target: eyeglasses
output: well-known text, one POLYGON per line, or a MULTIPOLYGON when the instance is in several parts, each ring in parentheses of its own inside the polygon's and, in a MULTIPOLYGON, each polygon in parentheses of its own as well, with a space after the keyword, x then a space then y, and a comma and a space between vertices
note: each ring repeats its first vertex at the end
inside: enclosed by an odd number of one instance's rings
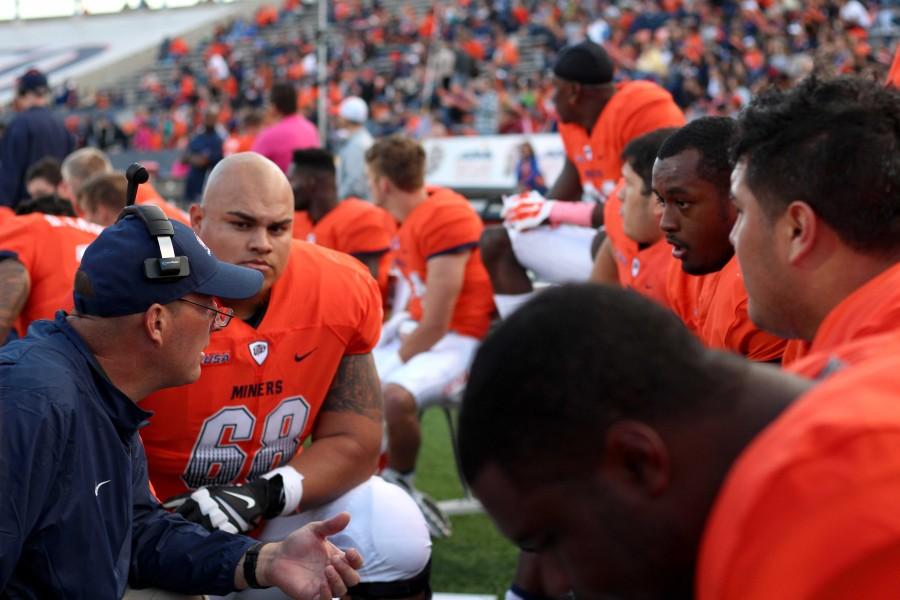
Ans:
POLYGON ((210 331, 217 331, 225 328, 229 323, 233 316, 234 312, 232 308, 225 307, 221 305, 214 299, 212 299, 212 307, 180 297, 179 301, 185 302, 215 313, 210 326, 210 331))

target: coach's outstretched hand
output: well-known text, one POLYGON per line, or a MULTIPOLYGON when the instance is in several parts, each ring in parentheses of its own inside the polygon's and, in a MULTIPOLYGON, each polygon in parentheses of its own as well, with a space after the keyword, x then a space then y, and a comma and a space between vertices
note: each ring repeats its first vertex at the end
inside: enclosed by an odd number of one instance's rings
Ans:
MULTIPOLYGON (((261 548, 257 564, 256 577, 260 585, 277 587, 294 600, 327 600, 345 595, 348 589, 360 582, 357 571, 363 564, 363 558, 354 548, 343 552, 328 541, 327 537, 336 534, 345 528, 351 519, 349 513, 341 513, 325 521, 311 523, 293 532, 281 542, 267 544, 261 548)), ((235 577, 240 589, 245 585, 241 565, 235 577)))

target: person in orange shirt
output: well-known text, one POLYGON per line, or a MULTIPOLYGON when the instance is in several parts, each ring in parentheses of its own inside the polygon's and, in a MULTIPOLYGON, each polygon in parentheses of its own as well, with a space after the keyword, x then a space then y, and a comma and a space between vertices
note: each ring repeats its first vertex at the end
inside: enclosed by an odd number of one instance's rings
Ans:
POLYGON ((399 222, 397 260, 410 291, 408 314, 397 314, 385 327, 374 356, 383 387, 388 446, 388 466, 383 475, 405 487, 419 502, 434 535, 449 535, 449 522, 414 486, 414 472, 421 439, 418 411, 453 393, 464 384, 469 364, 480 341, 486 335, 494 309, 490 281, 479 256, 478 241, 483 226, 479 217, 465 198, 447 189, 425 187, 425 152, 421 145, 409 138, 394 136, 376 141, 365 155, 370 188, 375 203, 386 210, 399 222))
POLYGON ((896 597, 900 584, 900 520, 895 503, 900 493, 900 461, 893 449, 900 445, 900 345, 895 344, 859 366, 836 374, 803 396, 751 442, 735 462, 713 506, 700 547, 696 584, 697 600, 760 600, 773 598, 839 600, 888 600, 896 597))
POLYGON ((592 266, 591 245, 598 227, 603 224, 603 205, 621 176, 621 154, 626 144, 638 136, 663 127, 682 126, 685 117, 668 92, 654 83, 641 81, 613 84, 614 64, 604 49, 589 40, 562 50, 554 67, 554 103, 559 114, 560 128, 567 159, 563 170, 546 196, 557 201, 529 198, 509 201, 504 225, 487 228, 481 242, 483 257, 495 290, 495 301, 501 316, 509 315, 534 292, 527 270, 532 271, 538 279, 554 283, 588 280, 592 266))
POLYGON ((0 226, 0 333, 0 343, 6 341, 13 327, 19 336, 23 336, 31 322, 41 319, 52 319, 58 310, 71 310, 73 306, 73 292, 74 278, 85 249, 99 234, 102 228, 79 218, 34 213, 11 218, 0 226))
POLYGON ((891 352, 857 370, 838 375, 819 386, 773 367, 703 347, 670 313, 648 300, 608 286, 572 285, 545 291, 498 327, 476 355, 460 414, 458 440, 462 473, 502 533, 523 549, 539 554, 549 573, 583 598, 699 598, 703 600, 893 599, 899 582, 900 519, 896 510, 900 463, 893 449, 900 441, 900 354, 891 352))
POLYGON ((304 240, 354 256, 366 266, 378 283, 384 301, 388 299, 388 280, 394 254, 390 249, 396 233, 396 225, 393 219, 385 210, 357 198, 338 199, 334 157, 329 151, 318 149, 295 150, 289 176, 293 191, 295 212, 292 237, 304 240))
POLYGON ((261 541, 280 539, 310 520, 345 511, 353 514, 352 526, 332 541, 342 547, 354 546, 367 556, 359 595, 367 595, 365 587, 383 585, 399 597, 416 597, 427 592, 430 542, 423 517, 412 500, 401 490, 374 476, 381 436, 380 387, 371 353, 381 327, 381 304, 377 287, 362 264, 349 256, 292 239, 293 197, 289 182, 278 166, 256 153, 242 153, 224 159, 211 171, 201 204, 191 207, 193 230, 220 260, 262 271, 264 279, 260 293, 251 299, 230 303, 235 315, 227 328, 212 335, 205 351, 199 380, 192 384, 159 392, 142 401, 142 407, 155 413, 153 423, 141 430, 152 483, 167 506, 210 529, 249 531, 261 524, 261 541))
POLYGON ((604 207, 604 225, 606 236, 597 254, 591 279, 596 282, 612 284, 632 288, 648 297, 664 303, 666 278, 671 253, 659 226, 659 216, 656 212, 656 200, 652 187, 652 171, 658 150, 664 141, 678 129, 664 128, 639 137, 628 143, 623 151, 622 182, 617 192, 612 195, 604 207))
POLYGON ((729 196, 731 164, 728 158, 729 145, 736 129, 735 120, 725 117, 705 117, 691 122, 669 137, 661 146, 653 169, 652 182, 661 213, 660 226, 676 260, 670 262, 667 275, 665 302, 707 346, 730 350, 758 361, 779 361, 787 341, 758 329, 751 321, 747 311, 748 300, 734 250, 729 241, 729 233, 737 217, 729 196))
POLYGON ((831 354, 840 354, 842 346, 866 338, 900 330, 900 229, 896 189, 900 189, 900 161, 895 150, 900 141, 895 124, 900 117, 900 92, 860 78, 844 77, 828 80, 813 78, 788 91, 768 93, 754 100, 741 116, 735 147, 737 165, 732 176, 732 194, 739 215, 731 235, 749 295, 749 315, 763 329, 808 343, 807 363, 797 362, 787 366, 810 377, 817 377, 831 354), (821 123, 834 124, 822 130, 821 123))

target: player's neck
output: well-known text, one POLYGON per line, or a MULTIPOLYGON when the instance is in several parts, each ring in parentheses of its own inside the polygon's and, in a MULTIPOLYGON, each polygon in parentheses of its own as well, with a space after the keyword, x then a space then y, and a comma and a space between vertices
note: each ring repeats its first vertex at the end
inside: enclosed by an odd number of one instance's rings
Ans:
POLYGON ((403 222, 408 215, 420 205, 427 200, 428 196, 427 190, 424 186, 421 188, 412 192, 400 191, 395 192, 397 195, 395 205, 397 211, 392 211, 393 215, 399 222, 403 222))
POLYGON ((314 224, 317 223, 329 213, 337 207, 338 202, 336 190, 332 189, 323 192, 313 197, 310 201, 308 213, 311 220, 314 224))

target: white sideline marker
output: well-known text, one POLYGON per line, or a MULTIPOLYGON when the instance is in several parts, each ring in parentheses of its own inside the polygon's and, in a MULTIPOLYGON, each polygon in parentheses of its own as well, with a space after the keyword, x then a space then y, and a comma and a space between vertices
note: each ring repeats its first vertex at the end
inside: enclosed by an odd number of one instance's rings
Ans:
POLYGON ((447 500, 437 502, 438 506, 443 513, 448 516, 466 515, 473 514, 479 514, 484 513, 484 509, 477 499, 470 497, 447 500))
POLYGON ((435 600, 496 600, 496 596, 492 595, 470 594, 440 593, 434 593, 432 597, 435 600))

